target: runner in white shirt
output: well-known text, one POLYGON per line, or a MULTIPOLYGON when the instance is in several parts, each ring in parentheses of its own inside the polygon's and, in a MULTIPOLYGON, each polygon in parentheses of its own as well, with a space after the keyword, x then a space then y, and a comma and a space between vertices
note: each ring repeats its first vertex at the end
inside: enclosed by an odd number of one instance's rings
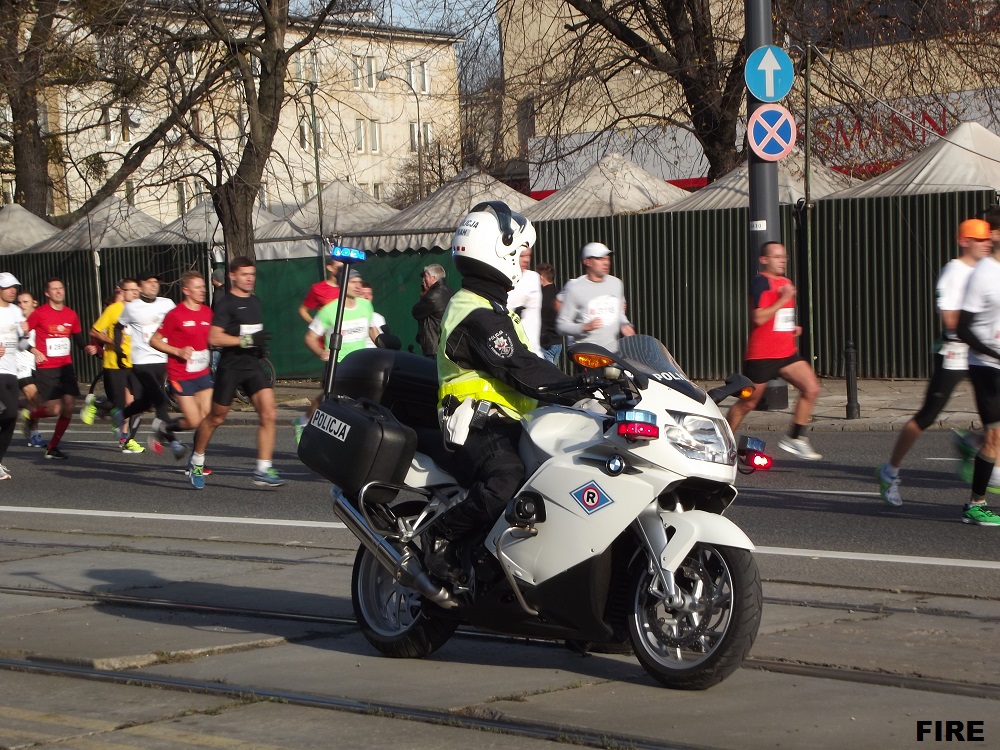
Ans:
MULTIPOLYGON (((35 357, 31 350, 35 348, 36 335, 34 330, 28 334, 28 349, 17 351, 18 371, 18 384, 25 399, 27 410, 32 413, 38 406, 37 399, 37 388, 34 378, 36 363, 35 357)), ((37 422, 26 422, 25 438, 29 447, 47 448, 47 442, 38 429, 38 424, 37 422)), ((17 296, 17 303, 25 319, 37 308, 38 302, 30 292, 22 290, 17 296)))
POLYGON ((158 419, 169 423, 169 401, 163 389, 166 376, 167 354, 152 347, 151 341, 167 313, 177 306, 172 300, 158 296, 160 286, 156 273, 148 272, 139 275, 140 298, 126 304, 118 322, 126 327, 130 334, 131 358, 134 376, 140 387, 140 394, 119 415, 120 447, 123 452, 136 452, 126 448, 134 438, 141 422, 141 416, 151 405, 155 408, 158 419))
POLYGON ((7 480, 11 478, 10 471, 2 463, 12 438, 18 418, 18 351, 20 341, 27 342, 23 326, 25 319, 21 310, 16 303, 18 281, 11 273, 0 273, 0 480, 7 480))
POLYGON ((538 273, 529 269, 532 257, 532 251, 531 247, 525 247, 521 252, 518 259, 522 274, 520 279, 508 293, 508 309, 517 313, 521 320, 522 326, 528 339, 529 349, 539 357, 543 356, 540 340, 542 322, 541 317, 542 293, 541 278, 538 273))
POLYGON ((937 418, 948 402, 956 386, 966 377, 968 369, 968 346, 957 338, 956 331, 967 284, 977 263, 989 254, 991 246, 990 228, 988 222, 978 219, 963 221, 958 227, 957 239, 962 254, 945 265, 940 274, 936 286, 937 308, 941 318, 942 335, 936 346, 933 372, 928 385, 923 406, 903 427, 894 445, 889 461, 880 468, 878 474, 881 496, 884 502, 893 506, 902 505, 899 470, 905 457, 920 436, 937 418))
POLYGON ((969 499, 962 511, 962 522, 983 526, 1000 527, 1000 517, 986 505, 986 494, 1000 448, 1000 242, 996 241, 1000 232, 1000 215, 990 215, 989 225, 994 238, 992 255, 980 261, 972 273, 958 320, 958 335, 969 347, 969 377, 976 395, 976 404, 985 434, 982 445, 974 460, 972 472, 972 489, 969 499))

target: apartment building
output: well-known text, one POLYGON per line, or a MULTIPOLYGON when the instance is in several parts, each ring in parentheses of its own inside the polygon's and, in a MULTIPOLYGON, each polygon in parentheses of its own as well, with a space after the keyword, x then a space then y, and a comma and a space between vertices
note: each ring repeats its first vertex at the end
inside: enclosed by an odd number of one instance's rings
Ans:
MULTIPOLYGON (((338 20, 327 23, 313 41, 289 61, 285 87, 286 97, 272 154, 261 185, 260 201, 267 210, 280 215, 294 209, 316 194, 318 186, 335 179, 348 180, 382 201, 389 199, 404 167, 416 160, 418 146, 427 152, 439 143, 459 143, 459 106, 456 37, 425 31, 379 26, 371 23, 338 20)), ((76 210, 121 163, 122 156, 162 121, 185 87, 194 86, 210 65, 192 48, 176 64, 177 77, 170 83, 150 81, 139 98, 119 102, 102 86, 52 88, 45 91, 43 131, 64 133, 59 157, 49 165, 52 181, 51 214, 76 210)), ((142 211, 165 223, 173 220, 204 198, 216 177, 220 154, 223 171, 237 163, 249 123, 238 70, 232 72, 232 81, 189 111, 182 127, 174 127, 119 190, 119 194, 142 211)), ((288 30, 288 47, 300 32, 294 25, 288 30)), ((4 183, 7 200, 14 185, 4 183)))

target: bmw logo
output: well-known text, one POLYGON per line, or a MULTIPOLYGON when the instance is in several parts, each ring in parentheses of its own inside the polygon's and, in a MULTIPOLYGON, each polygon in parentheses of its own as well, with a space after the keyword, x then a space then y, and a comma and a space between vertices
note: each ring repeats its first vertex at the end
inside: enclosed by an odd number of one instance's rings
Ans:
POLYGON ((612 476, 617 476, 623 472, 626 466, 624 458, 619 455, 613 455, 606 461, 606 469, 608 474, 612 476))

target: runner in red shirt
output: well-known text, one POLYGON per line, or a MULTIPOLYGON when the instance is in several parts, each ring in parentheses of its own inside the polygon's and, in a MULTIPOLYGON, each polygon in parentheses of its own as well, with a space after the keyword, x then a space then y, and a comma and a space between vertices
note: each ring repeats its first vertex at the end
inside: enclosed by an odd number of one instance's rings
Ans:
POLYGON ((779 447, 795 456, 808 460, 818 460, 823 457, 813 449, 807 437, 802 434, 805 426, 809 423, 815 402, 821 390, 812 366, 799 355, 796 339, 801 333, 801 327, 796 325, 794 300, 796 291, 790 279, 784 276, 787 262, 786 249, 780 242, 768 242, 761 249, 759 260, 761 271, 751 282, 751 331, 746 351, 743 372, 755 385, 753 396, 748 399, 739 401, 730 408, 726 418, 734 433, 747 414, 756 407, 764 393, 768 382, 779 375, 800 391, 789 433, 779 440, 779 447))
POLYGON ((36 309, 27 320, 27 331, 36 331, 35 347, 32 351, 36 360, 35 378, 40 406, 32 412, 27 410, 21 414, 28 425, 34 420, 58 415, 57 423, 45 454, 45 459, 65 459, 69 457, 57 448, 69 424, 75 407, 75 400, 80 394, 78 381, 73 364, 71 343, 73 339, 90 354, 96 354, 99 348, 88 342, 76 313, 65 305, 66 291, 61 279, 53 277, 46 282, 44 294, 48 301, 36 309))
POLYGON ((181 277, 182 303, 167 313, 151 341, 151 347, 168 355, 167 377, 183 415, 181 419, 166 422, 158 419, 153 422, 154 434, 149 440, 150 447, 158 454, 162 453, 164 444, 169 444, 175 457, 179 460, 186 454, 186 447, 176 439, 175 432, 179 430, 195 430, 210 410, 214 382, 210 368, 211 355, 208 338, 213 316, 211 308, 204 304, 206 297, 206 284, 201 274, 190 270, 181 277))
POLYGON ((340 290, 337 282, 338 274, 343 264, 329 258, 326 267, 328 278, 312 285, 310 289, 299 308, 299 316, 308 324, 312 322, 313 317, 309 312, 321 310, 325 305, 338 299, 340 290))

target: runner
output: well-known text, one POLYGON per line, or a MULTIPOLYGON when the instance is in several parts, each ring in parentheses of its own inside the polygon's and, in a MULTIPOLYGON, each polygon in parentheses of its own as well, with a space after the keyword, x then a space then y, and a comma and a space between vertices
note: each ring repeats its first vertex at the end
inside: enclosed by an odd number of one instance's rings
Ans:
MULTIPOLYGON (((85 399, 85 405, 81 411, 81 422, 91 426, 98 417, 105 418, 115 409, 122 411, 132 402, 136 386, 132 369, 130 335, 120 321, 124 306, 138 298, 140 290, 138 283, 134 278, 127 277, 120 280, 116 286, 115 300, 108 304, 90 330, 91 338, 102 343, 104 348, 102 376, 106 397, 97 397, 93 394, 88 394, 85 399)), ((133 438, 122 449, 125 453, 141 453, 144 449, 133 438)))
POLYGON ((153 348, 168 355, 167 376, 183 415, 181 419, 165 422, 154 420, 155 431, 148 444, 155 453, 162 454, 165 444, 169 444, 175 458, 179 460, 186 454, 186 447, 176 439, 175 432, 179 430, 196 430, 211 408, 213 381, 210 368, 211 354, 208 341, 213 318, 212 309, 205 305, 206 287, 204 278, 196 271, 189 271, 180 278, 183 302, 168 313, 150 342, 153 348))
POLYGON ((252 259, 243 256, 232 259, 229 268, 231 290, 216 307, 209 333, 209 344, 223 348, 217 370, 210 412, 198 426, 189 465, 191 485, 197 490, 205 487, 204 469, 206 449, 216 429, 225 422, 237 388, 241 388, 251 399, 259 418, 257 463, 252 478, 255 485, 275 487, 285 483, 272 465, 276 431, 276 409, 273 388, 264 374, 259 360, 265 356, 265 346, 270 334, 263 330, 261 303, 253 293, 256 281, 256 267, 252 259))
POLYGON ((11 273, 3 272, 0 276, 0 480, 9 480, 11 476, 9 469, 2 463, 15 430, 18 414, 18 361, 17 354, 22 341, 27 347, 27 339, 24 330, 24 315, 16 303, 18 281, 11 273))
POLYGON ((138 397, 116 417, 122 432, 119 442, 123 453, 141 452, 145 450, 133 440, 141 423, 142 414, 152 405, 155 409, 157 418, 163 422, 168 422, 170 418, 168 410, 169 402, 163 388, 166 375, 167 355, 154 349, 149 343, 167 313, 176 306, 171 299, 159 296, 160 286, 156 273, 147 272, 140 275, 138 279, 140 293, 138 299, 126 303, 120 317, 120 322, 129 332, 131 346, 130 355, 135 380, 139 388, 138 397))
POLYGON ((991 250, 991 226, 984 220, 970 218, 959 225, 957 235, 960 255, 947 263, 940 272, 936 285, 936 304, 940 317, 942 329, 934 357, 934 366, 922 407, 903 427, 894 445, 888 462, 880 467, 878 474, 881 499, 887 504, 895 507, 902 506, 900 470, 903 460, 922 433, 935 421, 946 405, 956 387, 968 374, 968 345, 958 340, 955 330, 957 326, 967 285, 975 267, 991 250))
POLYGON ((963 523, 992 527, 1000 527, 1000 517, 988 507, 985 496, 1000 447, 1000 333, 1000 300, 996 292, 1000 285, 1000 247, 993 245, 992 253, 978 262, 969 279, 957 325, 957 337, 970 346, 968 355, 969 375, 973 385, 976 403, 985 434, 983 443, 974 459, 970 497, 963 509, 962 518, 963 523))
POLYGON ((66 291, 61 279, 52 276, 45 284, 45 296, 48 301, 36 309, 27 320, 28 331, 36 331, 36 347, 32 350, 36 359, 36 383, 38 390, 38 400, 42 405, 25 415, 26 426, 30 427, 30 421, 58 415, 56 426, 44 455, 46 459, 64 460, 68 458, 58 447, 72 417, 76 398, 80 395, 78 381, 72 359, 71 339, 91 354, 97 354, 97 347, 89 343, 75 311, 65 305, 66 291))
MULTIPOLYGON (((24 397, 25 410, 30 414, 37 408, 37 388, 34 377, 36 365, 35 357, 31 350, 35 348, 36 333, 32 330, 28 336, 28 348, 17 351, 18 371, 18 384, 24 397)), ((47 442, 37 428, 37 423, 29 420, 25 424, 24 434, 28 447, 47 448, 47 442)), ((38 302, 30 292, 22 291, 17 295, 17 303, 23 314, 25 321, 38 306, 38 302)))

